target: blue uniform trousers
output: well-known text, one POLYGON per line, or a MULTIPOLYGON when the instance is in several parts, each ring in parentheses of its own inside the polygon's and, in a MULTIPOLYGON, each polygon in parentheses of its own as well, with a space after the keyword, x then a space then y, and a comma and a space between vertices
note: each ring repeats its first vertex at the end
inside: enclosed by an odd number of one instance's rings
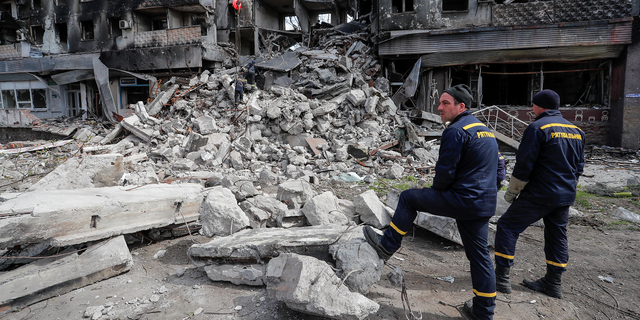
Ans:
POLYGON ((455 218, 463 242, 466 255, 470 262, 470 267, 474 295, 473 302, 473 313, 480 319, 492 319, 494 313, 496 292, 495 283, 495 275, 492 260, 487 245, 489 217, 478 217, 469 212, 455 208, 442 196, 442 192, 430 188, 406 190, 402 192, 390 227, 385 232, 381 240, 382 245, 388 252, 396 252, 400 247, 402 238, 412 227, 418 211, 427 212, 435 215, 455 218))
POLYGON ((569 213, 569 206, 551 207, 539 205, 522 198, 517 198, 508 209, 504 215, 498 220, 497 231, 495 241, 495 257, 496 263, 505 266, 512 266, 515 253, 516 243, 520 234, 531 224, 542 218, 544 222, 545 254, 547 266, 554 272, 561 273, 565 271, 569 256, 566 229, 569 213))

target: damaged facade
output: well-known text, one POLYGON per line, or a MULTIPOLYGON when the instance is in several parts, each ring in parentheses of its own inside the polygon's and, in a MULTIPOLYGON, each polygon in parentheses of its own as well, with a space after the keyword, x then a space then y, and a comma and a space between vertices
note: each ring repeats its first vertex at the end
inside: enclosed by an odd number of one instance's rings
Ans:
POLYGON ((589 143, 619 146, 637 149, 640 145, 640 131, 634 124, 638 116, 637 67, 637 41, 631 37, 637 34, 637 18, 640 2, 633 0, 542 1, 422 0, 379 0, 362 2, 360 14, 370 10, 372 32, 377 35, 378 53, 382 58, 394 91, 399 89, 417 59, 422 60, 418 92, 404 104, 431 112, 437 112, 439 94, 449 86, 462 83, 470 85, 475 92, 476 107, 497 105, 512 115, 527 122, 532 120, 530 105, 533 95, 542 89, 553 89, 561 95, 563 116, 586 130, 589 143))
POLYGON ((330 1, 246 1, 238 17, 228 1, 195 0, 108 1, 104 0, 57 0, 53 1, 31 0, 3 0, 0 4, 0 89, 2 93, 0 108, 6 111, 2 122, 3 126, 27 126, 31 124, 27 112, 40 119, 60 117, 84 117, 90 115, 115 121, 118 117, 132 114, 131 105, 141 101, 145 102, 157 91, 163 79, 199 73, 204 68, 230 66, 236 49, 215 45, 219 41, 224 42, 233 41, 237 32, 240 36, 240 52, 254 55, 260 47, 274 39, 273 33, 282 32, 301 42, 303 31, 309 31, 313 20, 324 19, 337 23, 347 20, 347 4, 330 1))

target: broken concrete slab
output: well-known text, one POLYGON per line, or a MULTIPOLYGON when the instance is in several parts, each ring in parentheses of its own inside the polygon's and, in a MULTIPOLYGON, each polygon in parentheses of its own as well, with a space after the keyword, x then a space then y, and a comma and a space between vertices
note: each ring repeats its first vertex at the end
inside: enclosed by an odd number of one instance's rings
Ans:
POLYGON ((385 178, 399 180, 403 178, 404 174, 404 167, 397 163, 393 163, 391 167, 385 174, 385 178))
POLYGON ((172 86, 172 87, 158 95, 147 107, 148 114, 151 116, 155 116, 164 106, 170 99, 178 88, 180 86, 176 84, 172 86))
POLYGON ((285 202, 290 209, 297 209, 301 208, 306 202, 316 195, 316 194, 311 185, 307 181, 300 179, 292 180, 286 181, 282 183, 278 186, 277 197, 278 200, 285 202))
POLYGON ((346 99, 352 104, 356 107, 359 107, 365 104, 366 98, 365 92, 359 89, 355 89, 357 90, 352 90, 347 94, 346 99))
POLYGON ((203 234, 208 237, 212 237, 215 235, 224 236, 232 234, 250 226, 250 222, 247 216, 237 204, 236 198, 230 190, 219 186, 218 186, 211 189, 207 194, 202 206, 200 217, 203 234))
POLYGON ((358 293, 352 292, 345 286, 328 264, 313 257, 305 256, 289 253, 285 253, 269 262, 265 278, 268 294, 285 303, 288 308, 302 312, 334 319, 351 320, 361 320, 378 311, 379 305, 375 302, 358 293))
POLYGON ((269 227, 273 227, 277 226, 277 218, 286 215, 286 211, 288 211, 287 205, 278 200, 271 196, 265 195, 257 195, 254 197, 248 198, 239 205, 246 212, 253 210, 250 208, 255 208, 267 214, 264 216, 256 216, 256 218, 260 218, 259 223, 265 226, 269 227))
POLYGON ((67 190, 98 187, 116 186, 124 174, 123 157, 121 154, 104 154, 102 155, 89 155, 75 158, 69 158, 46 176, 31 186, 27 191, 44 191, 67 190))
POLYGON ((0 292, 0 310, 9 311, 21 308, 25 306, 63 294, 73 290, 117 275, 129 271, 133 264, 132 257, 122 235, 110 240, 102 242, 90 247, 82 254, 74 253, 58 259, 54 258, 48 258, 40 260, 0 275, 0 284, 2 288, 0 292))
POLYGON ((367 294, 371 285, 379 281, 383 272, 384 262, 367 242, 362 233, 362 227, 358 227, 350 234, 354 236, 349 240, 330 246, 329 251, 332 256, 336 261, 337 275, 344 280, 345 284, 353 291, 363 294, 367 294))
POLYGON ((338 202, 338 198, 331 191, 327 191, 307 201, 302 209, 305 216, 310 225, 315 225, 336 224, 345 225, 349 224, 349 219, 342 213, 338 202))
POLYGON ((211 281, 221 281, 230 282, 237 285, 262 286, 264 285, 263 279, 265 274, 266 264, 252 264, 250 265, 209 265, 204 267, 204 270, 211 281))
POLYGON ((389 226, 391 221, 392 216, 387 208, 379 199, 374 190, 367 190, 367 191, 355 197, 354 198, 354 204, 356 208, 356 212, 360 215, 360 220, 364 223, 372 226, 376 228, 381 229, 389 226))
MULTIPOLYGON (((452 218, 438 216, 423 212, 419 212, 414 223, 419 226, 448 240, 463 245, 457 226, 456 220, 452 218)), ((496 225, 489 223, 488 244, 489 246, 493 246, 495 242, 496 225)))
POLYGON ((188 251, 189 258, 194 265, 199 267, 216 263, 220 261, 250 263, 272 258, 287 252, 297 253, 314 256, 320 259, 329 259, 328 246, 335 243, 348 227, 336 225, 322 225, 309 227, 298 227, 286 229, 282 228, 267 228, 242 230, 232 235, 216 238, 205 244, 194 244, 188 251))
POLYGON ((11 217, 0 220, 0 248, 31 243, 50 241, 52 246, 58 247, 98 240, 118 235, 147 230, 173 224, 195 221, 199 216, 200 206, 204 197, 201 184, 187 184, 170 185, 162 184, 137 187, 112 187, 69 190, 37 191, 24 193, 12 199, 0 203, 0 215, 11 215, 11 217))
POLYGON ((298 57, 296 52, 289 51, 280 56, 271 59, 267 61, 261 62, 255 65, 259 67, 259 68, 264 69, 277 71, 284 72, 288 72, 296 67, 302 63, 298 57))
POLYGON ((150 129, 141 128, 142 125, 137 115, 133 115, 125 118, 120 122, 124 128, 130 132, 144 141, 148 142, 154 137, 158 135, 154 130, 150 129))

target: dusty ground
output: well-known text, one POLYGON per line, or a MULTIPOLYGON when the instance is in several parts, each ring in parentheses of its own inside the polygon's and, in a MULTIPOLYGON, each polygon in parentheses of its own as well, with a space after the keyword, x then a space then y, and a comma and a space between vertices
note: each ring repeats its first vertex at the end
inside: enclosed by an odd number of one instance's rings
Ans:
MULTIPOLYGON (((534 279, 544 275, 543 230, 534 226, 527 229, 518 242, 515 267, 512 272, 514 291, 511 295, 498 294, 495 319, 640 319, 640 270, 639 265, 640 225, 620 222, 607 216, 617 205, 640 214, 638 197, 612 198, 581 194, 575 207, 585 213, 586 217, 571 220, 569 225, 570 259, 568 269, 563 278, 564 300, 554 299, 527 289, 520 284, 523 278, 534 279), (598 277, 612 277, 613 283, 604 282, 598 277)), ((16 313, 4 315, 0 319, 81 319, 86 307, 113 304, 108 319, 324 319, 291 311, 282 304, 268 297, 263 287, 240 286, 210 281, 202 270, 190 266, 186 253, 193 241, 203 243, 210 239, 199 235, 192 238, 188 236, 154 243, 145 242, 130 247, 135 265, 128 273, 34 304, 16 313), (153 255, 164 248, 168 252, 162 257, 154 260, 153 255), (182 277, 176 275, 177 269, 187 270, 182 277)), ((405 239, 403 247, 389 262, 404 269, 410 305, 414 311, 421 311, 423 319, 463 319, 456 308, 473 296, 468 264, 462 247, 416 227, 405 239), (453 276, 454 284, 433 278, 453 276)), ((399 288, 393 287, 384 279, 372 287, 368 296, 381 305, 379 312, 367 319, 405 319, 399 288)), ((592 173, 612 177, 611 185, 636 175, 636 170, 608 172, 606 168, 595 168, 592 173)), ((364 191, 364 187, 347 188, 338 191, 346 195, 364 191)))

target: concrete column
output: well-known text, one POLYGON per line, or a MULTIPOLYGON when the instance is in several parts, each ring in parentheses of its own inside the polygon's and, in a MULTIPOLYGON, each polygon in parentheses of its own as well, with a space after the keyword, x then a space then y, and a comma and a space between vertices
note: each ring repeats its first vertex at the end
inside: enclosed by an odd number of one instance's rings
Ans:
POLYGON ((638 33, 638 20, 634 22, 634 29, 633 42, 627 48, 627 52, 624 79, 624 108, 622 114, 622 126, 621 147, 631 149, 640 149, 640 126, 637 125, 640 123, 640 41, 638 33))

